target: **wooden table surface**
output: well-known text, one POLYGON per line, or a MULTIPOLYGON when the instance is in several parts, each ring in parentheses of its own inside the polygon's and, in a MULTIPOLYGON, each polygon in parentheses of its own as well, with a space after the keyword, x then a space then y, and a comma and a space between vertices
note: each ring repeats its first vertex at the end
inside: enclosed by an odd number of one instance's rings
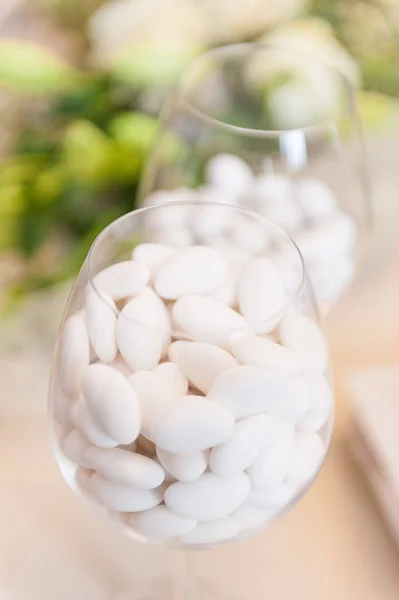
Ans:
MULTIPOLYGON (((199 555, 198 569, 226 592, 226 598, 267 598, 283 600, 397 600, 399 596, 399 556, 387 529, 347 448, 347 441, 350 434, 350 407, 344 384, 346 372, 353 366, 399 362, 399 239, 399 204, 397 200, 398 179, 392 179, 391 172, 379 184, 387 187, 378 206, 376 232, 367 262, 350 293, 330 315, 328 323, 337 388, 337 416, 334 437, 326 464, 313 488, 292 512, 266 532, 248 541, 199 555)), ((134 543, 100 520, 75 498, 61 478, 53 459, 46 429, 43 373, 47 371, 48 357, 43 353, 29 368, 23 363, 1 383, 0 433, 0 600, 122 600, 124 593, 131 591, 135 600, 143 579, 158 576, 172 567, 173 556, 165 551, 134 543), (21 411, 23 385, 32 410, 21 411)), ((4 358, 0 369, 3 375, 6 363, 4 358)))

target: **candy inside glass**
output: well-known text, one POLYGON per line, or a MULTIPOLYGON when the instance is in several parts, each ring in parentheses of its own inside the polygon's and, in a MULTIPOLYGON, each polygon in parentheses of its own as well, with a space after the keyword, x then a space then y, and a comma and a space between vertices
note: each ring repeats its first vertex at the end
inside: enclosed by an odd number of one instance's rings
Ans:
POLYGON ((325 458, 331 436, 334 406, 327 347, 311 285, 299 249, 279 227, 262 217, 231 205, 186 200, 137 210, 113 222, 95 240, 68 299, 56 351, 49 398, 49 414, 55 454, 63 476, 76 495, 134 539, 180 550, 199 550, 234 542, 266 529, 272 521, 292 507, 313 483, 325 458), (214 235, 206 245, 195 232, 199 220, 205 218, 224 220, 223 236, 214 235), (159 244, 159 236, 178 220, 189 232, 188 245, 159 244), (236 235, 237 227, 259 238, 256 253, 236 235), (283 262, 273 260, 281 251, 289 259, 283 262))
MULTIPOLYGON (((182 188, 192 188, 199 199, 227 202, 258 212, 284 229, 295 241, 303 254, 320 306, 325 313, 341 298, 353 280, 371 220, 368 182, 360 124, 356 104, 356 93, 348 73, 339 71, 316 55, 271 37, 270 42, 228 45, 205 52, 190 65, 163 109, 159 133, 147 163, 139 198, 143 205, 180 199, 182 188)), ((204 239, 211 237, 218 223, 200 223, 204 239)), ((177 222, 167 236, 186 239, 186 234, 177 222)), ((256 236, 247 243, 256 247, 256 236)))

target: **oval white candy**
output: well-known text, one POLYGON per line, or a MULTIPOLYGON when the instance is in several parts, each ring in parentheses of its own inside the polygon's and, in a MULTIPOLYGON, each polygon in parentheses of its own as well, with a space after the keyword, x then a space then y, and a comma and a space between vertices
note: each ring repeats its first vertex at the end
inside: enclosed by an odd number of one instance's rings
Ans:
POLYGON ((236 424, 234 435, 227 441, 213 448, 210 454, 210 468, 216 474, 223 477, 234 475, 245 470, 253 464, 258 457, 263 446, 273 443, 279 434, 281 427, 280 421, 271 415, 262 414, 244 419, 236 424))
POLYGON ((151 441, 154 441, 156 426, 161 415, 173 405, 176 401, 180 401, 180 396, 174 396, 173 391, 169 389, 161 375, 153 371, 140 371, 130 376, 128 380, 134 390, 139 402, 141 417, 141 428, 142 434, 151 441))
POLYGON ((175 249, 165 244, 149 243, 142 243, 135 247, 132 253, 132 260, 139 264, 144 265, 150 270, 151 275, 151 279, 153 279, 157 271, 164 261, 172 255, 175 251, 175 249))
POLYGON ((328 216, 335 212, 338 207, 337 200, 334 193, 323 181, 308 177, 310 178, 303 178, 296 183, 296 196, 297 200, 302 207, 307 218, 315 221, 328 216))
POLYGON ((283 482, 278 487, 267 489, 260 489, 252 488, 247 498, 247 503, 258 508, 264 509, 268 508, 269 509, 283 508, 293 499, 297 490, 297 485, 291 483, 283 482))
POLYGON ((208 461, 208 451, 204 450, 190 453, 173 453, 166 451, 161 448, 157 448, 157 455, 162 466, 176 479, 180 481, 187 482, 195 481, 203 474, 207 467, 208 461))
POLYGON ((119 316, 117 324, 117 341, 121 354, 132 370, 151 369, 157 365, 163 352, 167 347, 170 341, 171 327, 168 312, 159 298, 150 288, 146 288, 141 295, 127 303, 119 316))
POLYGON ((309 396, 309 411, 300 419, 296 423, 297 430, 312 431, 318 431, 326 422, 332 411, 333 405, 333 392, 329 383, 324 376, 315 375, 305 379, 305 384, 306 390, 309 396))
POLYGON ((174 397, 181 397, 186 395, 188 390, 188 381, 186 377, 179 368, 175 362, 164 362, 156 367, 153 371, 162 377, 169 389, 171 393, 174 397))
MULTIPOLYGON (((191 245, 195 241, 191 232, 188 228, 183 226, 170 228, 166 227, 164 223, 162 225, 156 232, 155 239, 160 243, 164 245, 169 245, 174 249, 183 248, 191 245)), ((178 207, 181 209, 187 207, 178 207)))
POLYGON ((171 362, 177 363, 178 361, 178 357, 183 346, 190 342, 187 340, 179 340, 174 342, 169 346, 168 353, 168 357, 171 362))
POLYGON ((67 459, 76 464, 85 467, 89 467, 84 458, 85 452, 89 447, 91 445, 88 441, 78 430, 74 429, 67 434, 62 443, 62 449, 63 453, 67 459))
POLYGON ((355 222, 350 216, 343 213, 336 213, 330 217, 295 235, 294 239, 306 261, 317 260, 332 260, 345 254, 353 252, 357 239, 357 228, 355 222))
POLYGON ((279 437, 272 445, 264 448, 259 457, 249 468, 247 472, 253 486, 258 489, 269 488, 274 488, 282 483, 287 473, 290 463, 294 442, 294 428, 292 424, 285 424, 279 437))
POLYGON ((96 473, 91 478, 88 484, 88 489, 97 501, 104 506, 110 509, 122 512, 136 512, 149 509, 156 506, 162 502, 166 487, 165 483, 155 489, 149 490, 138 489, 127 485, 121 484, 111 481, 96 473))
POLYGON ((197 524, 195 520, 189 519, 176 514, 164 505, 161 505, 130 516, 128 518, 128 525, 144 536, 152 540, 165 540, 188 534, 194 529, 197 524))
POLYGON ((59 382, 62 390, 68 397, 75 397, 79 394, 82 376, 83 372, 89 364, 89 340, 86 326, 82 317, 74 315, 68 318, 63 328, 59 345, 57 361, 59 382))
POLYGON ((241 522, 231 517, 225 517, 208 522, 199 523, 192 532, 180 537, 180 541, 185 544, 196 545, 216 544, 230 540, 238 536, 241 529, 241 522))
POLYGON ((208 399, 228 409, 237 420, 253 415, 266 412, 275 416, 289 419, 304 415, 308 407, 308 398, 301 388, 297 388, 295 377, 288 376, 281 370, 255 366, 239 366, 224 373, 216 380, 208 395, 208 399))
POLYGON ((242 531, 245 532, 262 527, 270 521, 273 517, 275 511, 268 509, 260 509, 244 502, 231 516, 236 519, 241 523, 242 531))
POLYGON ((85 310, 86 320, 90 341, 96 354, 101 361, 105 363, 111 363, 116 357, 118 350, 116 340, 117 309, 113 300, 106 292, 96 292, 88 287, 85 300, 85 310))
POLYGON ((227 350, 231 348, 229 338, 232 333, 248 329, 249 327, 245 319, 238 313, 225 305, 205 296, 193 295, 187 295, 178 299, 173 308, 173 314, 176 321, 179 325, 193 341, 204 342, 215 344, 227 350))
POLYGON ((118 441, 111 439, 96 423, 91 415, 86 403, 84 399, 82 398, 71 407, 71 418, 76 428, 93 444, 102 448, 111 448, 118 445, 118 441))
POLYGON ((284 291, 282 281, 275 265, 271 259, 267 258, 255 258, 247 263, 243 268, 240 275, 238 285, 238 299, 241 312, 251 327, 258 333, 268 333, 274 328, 280 317, 278 314, 284 307, 287 302, 287 298, 284 291))
POLYGON ((93 277, 93 286, 98 290, 103 291, 110 295, 113 300, 117 301, 131 296, 135 296, 141 293, 148 281, 150 276, 150 272, 147 266, 131 261, 126 261, 114 264, 106 268, 93 277))
POLYGON ((253 332, 249 331, 236 334, 231 336, 232 349, 235 356, 241 365, 251 365, 280 368, 292 373, 297 373, 300 369, 300 364, 298 359, 294 353, 289 349, 269 339, 257 336, 253 332))
POLYGON ((186 396, 181 401, 174 404, 166 411, 162 413, 154 429, 154 442, 162 449, 175 453, 188 453, 206 449, 225 441, 234 433, 234 420, 231 414, 224 408, 200 396, 186 396))
POLYGON ((254 177, 252 170, 244 160, 234 155, 225 153, 221 153, 211 158, 206 165, 205 172, 208 182, 217 188, 224 190, 230 190, 236 198, 250 189, 253 183, 254 177))
POLYGON ((280 339, 282 344, 293 351, 298 358, 303 369, 311 373, 323 372, 328 365, 328 349, 325 337, 318 325, 308 317, 298 313, 291 312, 283 317, 280 323, 280 339))
POLYGON ((263 223, 259 220, 255 219, 252 216, 248 217, 245 213, 235 214, 230 226, 229 231, 231 237, 234 245, 238 248, 239 251, 253 255, 264 252, 269 243, 267 232, 263 223))
POLYGON ((134 486, 141 489, 154 489, 163 483, 164 479, 164 471, 158 464, 149 458, 136 453, 118 448, 103 449, 92 447, 85 452, 84 457, 87 465, 105 477, 118 483, 134 486))
POLYGON ((301 207, 298 205, 294 196, 294 187, 292 182, 287 178, 279 175, 271 174, 265 174, 257 179, 254 194, 258 212, 286 231, 290 232, 300 227, 302 223, 303 217, 301 207))
POLYGON ((222 349, 209 343, 197 342, 190 342, 182 347, 177 358, 177 363, 182 372, 197 389, 207 394, 215 381, 222 373, 238 365, 237 361, 229 353, 222 349))
POLYGON ((82 379, 82 390, 92 416, 94 420, 107 435, 121 444, 129 444, 136 439, 140 431, 140 412, 138 402, 133 389, 128 380, 121 374, 111 367, 100 364, 92 364, 86 370, 82 379))
POLYGON ((162 298, 174 300, 185 294, 205 294, 210 292, 216 288, 223 280, 227 273, 227 263, 223 256, 216 250, 208 246, 190 246, 177 251, 168 259, 162 264, 157 273, 154 282, 155 290, 162 298))
POLYGON ((325 454, 324 444, 319 435, 311 432, 298 432, 295 436, 290 463, 286 476, 288 482, 299 485, 303 485, 316 475, 325 454))
POLYGON ((243 473, 231 477, 221 478, 212 473, 204 473, 197 481, 189 483, 177 482, 169 487, 165 493, 164 499, 167 506, 176 513, 189 518, 200 521, 212 521, 229 515, 243 502, 250 492, 250 483, 248 477, 243 473))
POLYGON ((193 232, 204 241, 209 240, 214 237, 222 234, 228 226, 232 215, 231 211, 224 206, 218 205, 209 205, 208 202, 220 202, 224 199, 220 192, 211 188, 202 188, 200 191, 201 199, 206 201, 205 206, 195 206, 193 208, 190 220, 193 232))

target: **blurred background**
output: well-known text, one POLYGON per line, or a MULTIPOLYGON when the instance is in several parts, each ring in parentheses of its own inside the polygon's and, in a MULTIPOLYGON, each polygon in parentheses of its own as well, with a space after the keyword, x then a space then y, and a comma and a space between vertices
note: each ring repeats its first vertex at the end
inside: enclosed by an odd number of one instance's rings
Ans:
MULTIPOLYGON (((318 482, 293 513, 255 540, 216 552, 203 565, 240 597, 268 593, 272 597, 374 599, 399 599, 399 409, 399 236, 399 5, 397 0, 56 0, 0 0, 0 448, 0 598, 29 600, 57 598, 118 598, 135 586, 138 577, 166 567, 170 558, 151 548, 141 549, 98 521, 70 493, 57 471, 48 441, 45 418, 47 389, 52 349, 69 288, 95 236, 112 220, 136 207, 139 179, 157 131, 157 120, 162 104, 185 66, 203 50, 232 42, 277 40, 293 54, 303 50, 343 72, 357 88, 358 105, 365 129, 375 220, 366 260, 352 288, 327 318, 337 390, 337 423, 331 453, 318 482)), ((328 97, 334 94, 327 76, 316 81, 328 97)))

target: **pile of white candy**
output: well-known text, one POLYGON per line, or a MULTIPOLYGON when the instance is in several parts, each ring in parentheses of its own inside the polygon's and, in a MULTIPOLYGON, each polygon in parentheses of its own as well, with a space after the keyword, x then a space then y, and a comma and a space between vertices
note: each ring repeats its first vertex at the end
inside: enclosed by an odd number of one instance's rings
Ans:
POLYGON ((234 299, 229 299, 235 309, 215 298, 235 267, 218 248, 196 245, 176 249, 155 243, 137 245, 130 260, 114 264, 97 274, 86 289, 84 308, 65 321, 58 351, 52 401, 63 472, 76 491, 108 510, 108 515, 139 536, 160 543, 210 545, 237 538, 265 525, 275 514, 282 511, 316 475, 326 453, 333 395, 326 374, 328 354, 324 336, 315 321, 291 308, 272 318, 288 302, 277 267, 269 257, 250 258, 241 264, 239 277, 234 278, 234 299))
MULTIPOLYGON (((213 157, 206 166, 207 185, 194 191, 196 200, 210 200, 239 205, 257 212, 278 225, 294 239, 303 254, 319 303, 328 306, 339 298, 351 282, 354 274, 355 260, 355 251, 358 235, 356 223, 352 217, 340 209, 335 194, 322 180, 309 177, 291 179, 280 174, 266 173, 256 176, 248 164, 239 157, 228 154, 220 154, 213 157)), ((174 221, 168 231, 163 231, 160 241, 186 244, 190 243, 188 233, 183 224, 174 221)), ((187 190, 157 191, 146 199, 145 204, 151 204, 187 198, 187 190)), ((215 209, 215 218, 202 217, 197 226, 197 233, 202 233, 206 241, 216 233, 220 233, 219 220, 215 209)), ((250 235, 247 243, 256 250, 259 239, 250 235)), ((240 232, 241 238, 246 235, 245 231, 240 232)))

